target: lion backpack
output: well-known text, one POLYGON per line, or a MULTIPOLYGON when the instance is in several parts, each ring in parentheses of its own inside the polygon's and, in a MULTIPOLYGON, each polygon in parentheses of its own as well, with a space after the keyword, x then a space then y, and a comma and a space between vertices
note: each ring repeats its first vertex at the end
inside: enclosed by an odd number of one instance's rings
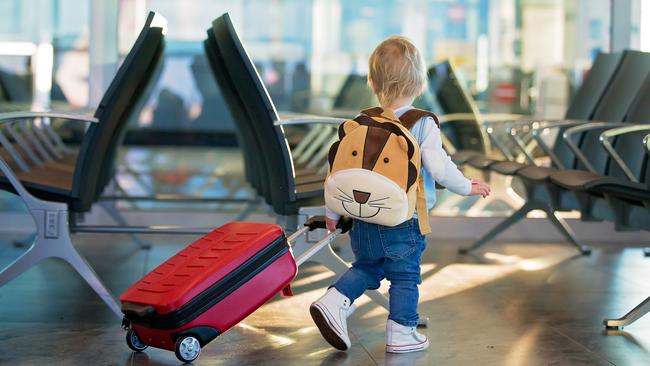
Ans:
MULTIPOLYGON (((332 145, 328 155, 329 167, 324 190, 326 207, 339 214, 367 222, 387 226, 396 226, 411 218, 417 208, 418 217, 424 218, 428 217, 424 187, 424 181, 420 171, 421 163, 419 144, 409 130, 418 120, 425 116, 431 116, 438 125, 437 117, 431 112, 418 109, 410 109, 399 118, 390 110, 377 107, 361 111, 360 115, 341 124, 338 130, 339 140, 332 145)), ((430 232, 428 220, 422 218, 419 222, 420 231, 423 235, 430 232)))

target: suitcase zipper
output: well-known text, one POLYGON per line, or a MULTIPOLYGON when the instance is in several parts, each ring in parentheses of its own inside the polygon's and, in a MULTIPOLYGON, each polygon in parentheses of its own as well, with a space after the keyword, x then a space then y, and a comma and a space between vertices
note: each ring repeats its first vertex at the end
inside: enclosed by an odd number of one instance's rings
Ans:
POLYGON ((154 313, 142 316, 129 312, 124 315, 127 319, 136 324, 157 329, 176 329, 190 322, 211 307, 215 305, 274 262, 278 258, 285 254, 290 250, 284 234, 268 246, 247 260, 235 270, 222 278, 181 307, 171 312, 163 314, 154 313))

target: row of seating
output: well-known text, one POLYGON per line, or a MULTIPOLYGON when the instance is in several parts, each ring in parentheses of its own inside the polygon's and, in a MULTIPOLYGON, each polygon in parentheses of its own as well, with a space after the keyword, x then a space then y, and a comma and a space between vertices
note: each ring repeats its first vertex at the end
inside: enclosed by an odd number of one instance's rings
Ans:
MULTIPOLYGON (((118 317, 121 313, 113 297, 85 260, 79 255, 72 243, 71 234, 76 232, 202 234, 210 228, 154 227, 134 227, 122 222, 117 225, 81 225, 76 219, 102 200, 102 195, 115 175, 115 156, 128 124, 158 69, 164 45, 166 22, 159 14, 150 13, 140 35, 108 88, 93 117, 86 117, 60 113, 13 112, 0 114, 0 124, 12 134, 6 139, 0 134, 2 146, 0 188, 19 194, 36 223, 37 231, 33 244, 26 252, 0 272, 0 287, 46 258, 59 258, 69 263, 87 282, 118 317), (48 118, 88 122, 79 150, 66 147, 47 122, 48 118), (51 148, 51 154, 36 158, 44 147, 51 148)), ((313 169, 294 164, 282 123, 294 125, 318 123, 339 124, 341 119, 308 117, 281 121, 255 69, 241 43, 228 16, 224 15, 215 21, 206 41, 206 53, 230 111, 236 118, 237 132, 244 155, 246 178, 277 215, 290 223, 284 226, 294 231, 305 216, 322 212, 322 183, 324 176, 313 169), (310 211, 309 205, 319 206, 310 211)), ((347 264, 328 247, 313 258, 337 273, 347 271, 347 264)), ((294 246, 294 254, 298 255, 310 248, 311 241, 294 246)), ((388 300, 378 292, 369 295, 387 308, 388 300)))
MULTIPOLYGON (((580 243, 571 229, 556 213, 574 210, 580 210, 583 220, 609 219, 613 217, 607 204, 585 198, 583 194, 574 193, 598 175, 621 176, 622 170, 608 160, 608 154, 599 141, 600 135, 604 130, 619 126, 623 123, 650 123, 649 99, 650 95, 650 66, 650 54, 637 51, 625 51, 621 54, 602 54, 598 56, 591 71, 573 100, 567 112, 567 119, 560 121, 542 121, 536 120, 518 121, 498 127, 490 126, 489 133, 494 134, 499 127, 516 142, 526 162, 516 161, 512 159, 500 161, 484 155, 475 154, 473 158, 467 159, 465 163, 477 169, 503 175, 516 176, 524 184, 526 204, 474 243, 471 247, 460 249, 464 253, 476 249, 525 216, 529 212, 536 209, 544 210, 548 217, 565 236, 574 245, 584 254, 589 254, 589 249, 580 243), (525 147, 518 136, 521 132, 532 130, 541 151, 549 157, 552 166, 538 166, 536 159, 525 147), (551 131, 555 137, 550 146, 546 141, 551 131)), ((644 154, 637 150, 624 152, 627 160, 642 163, 644 154)), ((639 140, 639 146, 641 137, 628 137, 639 140)), ((620 221, 618 227, 624 226, 620 221)))
MULTIPOLYGON (((458 151, 451 157, 460 165, 465 165, 481 171, 487 176, 491 174, 513 177, 524 185, 525 204, 467 248, 460 248, 460 253, 467 253, 482 246, 535 209, 544 210, 547 217, 582 254, 590 254, 590 249, 581 243, 569 226, 557 213, 578 210, 582 221, 612 221, 616 231, 650 230, 650 119, 650 53, 628 50, 620 53, 602 53, 597 56, 592 68, 571 102, 564 119, 555 121, 534 119, 510 121, 494 121, 482 124, 486 134, 503 155, 503 160, 498 160, 487 154, 469 150, 458 151), (503 142, 510 142, 508 147, 503 142)), ((650 296, 621 318, 604 320, 607 328, 619 328, 630 324, 650 311, 650 296)), ((650 255, 650 250, 646 249, 646 255, 650 255)))
MULTIPOLYGON (((77 214, 86 212, 96 203, 114 175, 116 152, 126 129, 126 124, 157 68, 164 45, 164 18, 151 12, 144 28, 101 102, 85 134, 79 151, 70 151, 45 124, 33 123, 46 118, 79 118, 55 113, 17 113, 0 115, 0 121, 10 137, 0 139, 3 149, 0 164, 4 177, 0 181, 0 187, 20 194, 37 223, 38 233, 34 244, 26 253, 0 273, 0 286, 43 259, 57 256, 69 262, 116 313, 120 314, 117 304, 91 269, 75 250, 70 239, 70 232, 154 232, 151 228, 82 226, 75 221, 77 214)), ((647 192, 647 156, 638 152, 638 141, 646 126, 628 125, 632 129, 607 130, 603 136, 604 150, 598 140, 602 132, 614 125, 587 125, 579 122, 527 121, 488 124, 462 114, 447 118, 448 127, 455 124, 464 128, 457 137, 449 134, 459 149, 453 156, 457 161, 486 171, 502 173, 507 170, 500 165, 513 166, 511 175, 524 178, 528 202, 512 217, 484 236, 472 249, 477 248, 533 209, 542 208, 561 231, 585 254, 590 249, 578 243, 570 228, 556 213, 563 210, 580 209, 584 219, 612 219, 619 228, 641 228, 648 220, 637 222, 648 205, 647 192), (500 162, 481 154, 489 148, 482 135, 494 136, 496 130, 505 131, 522 156, 535 164, 539 152, 547 152, 558 169, 574 168, 579 170, 569 172, 524 164, 505 154, 511 160, 500 162), (528 151, 522 142, 526 139, 532 135, 541 147, 537 153, 528 151), (545 131, 561 130, 552 148, 545 144, 545 131), (603 206, 608 206, 613 214, 600 218, 603 206), (468 154, 469 147, 478 145, 477 149, 468 154), (590 176, 578 169, 590 170, 590 176), (490 161, 479 165, 477 160, 490 161), (458 159, 464 153, 467 159, 458 159)), ((209 65, 235 123, 235 129, 244 157, 246 178, 256 192, 282 220, 287 230, 296 229, 305 216, 322 211, 324 154, 329 145, 326 139, 292 150, 285 129, 295 126, 314 125, 337 126, 343 119, 306 116, 281 120, 256 70, 239 39, 228 14, 215 19, 208 31, 204 46, 209 65)), ((627 51, 621 56, 605 54, 598 57, 590 74, 568 111, 566 116, 614 121, 647 122, 649 81, 642 83, 638 75, 648 75, 648 55, 635 51, 627 51), (611 70, 611 76, 602 75, 611 70)), ((328 247, 313 258, 335 272, 342 273, 348 266, 328 247)), ((442 82, 431 88, 441 102, 444 89, 459 88, 449 65, 447 71, 438 74, 442 82)), ((387 299, 378 292, 369 292, 370 296, 380 305, 388 306, 387 299)), ((169 233, 202 233, 200 229, 166 228, 169 233)), ((308 246, 299 244, 294 250, 298 254, 308 246)))
POLYGON ((9 134, 13 141, 1 134, 0 169, 4 175, 0 179, 0 188, 18 194, 27 207, 36 224, 36 233, 33 244, 26 252, 0 272, 0 287, 46 258, 59 258, 70 264, 102 299, 117 316, 121 316, 120 307, 102 282, 72 244, 71 233, 77 231, 93 231, 93 227, 82 227, 76 224, 76 215, 89 211, 113 177, 117 151, 133 111, 137 106, 159 65, 164 47, 164 35, 166 31, 166 20, 158 14, 151 12, 142 30, 104 95, 95 112, 93 117, 51 112, 10 112, 0 114, 0 127, 9 134), (67 121, 87 124, 79 150, 67 148, 53 132, 47 122, 52 119, 63 119, 67 121))

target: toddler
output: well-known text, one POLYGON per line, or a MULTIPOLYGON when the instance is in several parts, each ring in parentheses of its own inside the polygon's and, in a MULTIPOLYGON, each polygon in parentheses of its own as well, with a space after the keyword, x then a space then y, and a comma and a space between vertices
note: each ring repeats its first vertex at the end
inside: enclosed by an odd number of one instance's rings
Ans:
MULTIPOLYGON (((379 288, 381 280, 385 278, 390 282, 389 299, 390 307, 386 328, 386 352, 403 353, 425 350, 429 344, 427 337, 417 332, 418 316, 417 309, 419 292, 417 287, 421 282, 420 267, 421 257, 426 245, 425 236, 420 234, 417 213, 412 218, 396 226, 391 227, 355 220, 350 235, 352 248, 355 258, 351 268, 320 298, 311 305, 310 313, 324 338, 334 347, 346 351, 350 346, 346 320, 352 311, 352 303, 367 290, 379 288)), ((414 99, 422 93, 427 83, 425 64, 420 52, 408 39, 398 36, 392 36, 380 43, 370 55, 368 82, 383 108, 392 110, 398 117, 411 109, 414 99)), ((422 117, 410 130, 420 146, 422 167, 425 183, 427 209, 431 209, 435 203, 435 181, 459 195, 489 195, 490 189, 486 183, 468 180, 458 169, 442 147, 441 132, 431 117, 422 117)), ((336 213, 327 209, 327 228, 333 232, 339 217, 336 213)))

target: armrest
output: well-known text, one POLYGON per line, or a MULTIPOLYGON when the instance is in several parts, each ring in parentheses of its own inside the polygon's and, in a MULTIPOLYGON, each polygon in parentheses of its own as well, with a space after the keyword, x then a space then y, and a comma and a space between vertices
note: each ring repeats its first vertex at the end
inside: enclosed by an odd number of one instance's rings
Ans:
POLYGON ((539 121, 531 125, 532 129, 532 133, 533 137, 537 143, 542 149, 551 159, 554 165, 561 169, 567 169, 564 165, 542 138, 543 134, 547 132, 553 128, 568 127, 577 126, 585 123, 588 121, 568 120, 557 120, 553 121, 539 121))
POLYGON ((485 114, 481 114, 481 118, 483 122, 490 123, 500 123, 518 121, 523 120, 521 119, 527 116, 521 114, 499 113, 489 113, 485 114))
POLYGON ((274 124, 276 126, 282 126, 303 125, 322 124, 339 125, 347 119, 339 118, 328 117, 308 116, 303 117, 299 117, 275 121, 274 124))
POLYGON ((500 124, 505 123, 505 124, 517 121, 521 119, 524 115, 515 114, 499 113, 485 114, 463 113, 452 113, 438 116, 440 123, 453 122, 471 120, 476 120, 482 123, 487 124, 500 124))
POLYGON ((438 118, 440 124, 451 122, 463 121, 472 120, 479 120, 475 114, 473 113, 453 113, 449 114, 439 115, 438 118))
POLYGON ((616 122, 592 122, 569 128, 563 132, 562 138, 576 156, 580 161, 589 171, 593 173, 597 173, 591 164, 583 153, 577 145, 571 138, 576 134, 586 132, 591 130, 604 129, 602 128, 612 127, 612 128, 620 126, 620 123, 616 122))
MULTIPOLYGON (((600 136, 600 141, 607 153, 616 163, 621 169, 629 180, 633 182, 638 182, 638 179, 634 175, 631 170, 613 147, 611 141, 615 137, 629 133, 647 130, 650 130, 650 125, 630 125, 611 129, 603 132, 600 136)), ((647 150, 650 151, 650 140, 649 135, 644 138, 643 142, 647 150)))
POLYGON ((86 122, 97 123, 98 119, 92 116, 60 112, 44 112, 26 111, 24 112, 12 112, 0 113, 0 123, 5 123, 9 121, 30 119, 41 118, 56 118, 86 122))
POLYGON ((486 128, 486 132, 491 143, 503 154, 506 159, 510 161, 514 161, 514 156, 512 156, 508 150, 501 142, 498 138, 496 138, 494 134, 495 130, 494 127, 490 126, 486 128))
MULTIPOLYGON (((518 135, 518 132, 520 128, 521 124, 516 123, 511 125, 507 128, 508 134, 515 144, 524 155, 527 160, 530 164, 535 165, 534 158, 531 154, 526 147, 524 143, 518 135)), ((528 131, 531 126, 527 124, 523 127, 528 131)))

